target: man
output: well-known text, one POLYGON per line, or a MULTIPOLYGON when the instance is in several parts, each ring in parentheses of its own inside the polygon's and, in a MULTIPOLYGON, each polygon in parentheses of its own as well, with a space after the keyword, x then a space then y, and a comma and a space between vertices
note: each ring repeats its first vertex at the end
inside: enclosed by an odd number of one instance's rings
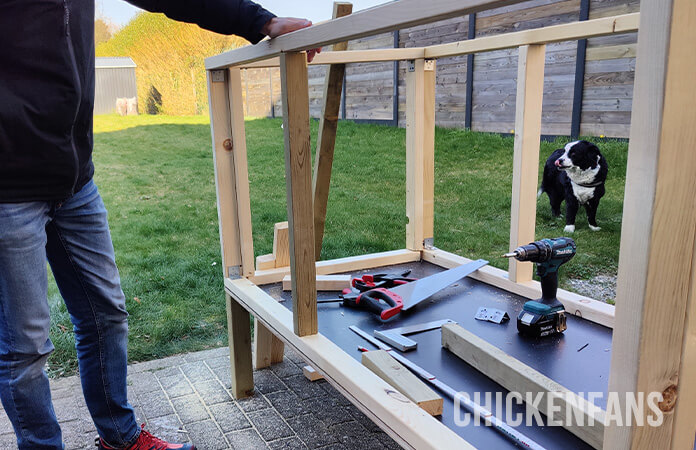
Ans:
MULTIPOLYGON (((86 403, 99 434, 99 449, 194 449, 193 445, 169 444, 140 429, 127 398, 127 315, 107 222, 106 211, 92 178, 92 116, 94 97, 94 0, 0 0, 0 161, 0 398, 17 436, 19 449, 63 449, 62 436, 51 401, 48 379, 43 369, 53 346, 48 336, 50 320, 47 298, 47 259, 74 325, 80 375, 86 403)), ((129 0, 137 6, 220 33, 239 35, 255 43, 267 36, 273 37, 311 25, 309 20, 278 18, 250 0, 129 0)))

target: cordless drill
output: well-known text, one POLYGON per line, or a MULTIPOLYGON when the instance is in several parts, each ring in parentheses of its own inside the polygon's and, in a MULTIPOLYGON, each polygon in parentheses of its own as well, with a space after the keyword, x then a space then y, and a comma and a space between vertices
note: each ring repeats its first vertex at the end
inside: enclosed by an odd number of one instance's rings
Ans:
POLYGON ((576 245, 573 239, 561 237, 553 239, 543 239, 517 248, 511 252, 502 256, 507 258, 513 257, 519 261, 528 261, 536 263, 537 274, 540 278, 542 297, 538 300, 526 302, 517 319, 517 327, 520 334, 536 337, 541 337, 565 331, 567 327, 564 306, 556 297, 558 282, 557 272, 560 266, 570 260, 576 254, 576 245))

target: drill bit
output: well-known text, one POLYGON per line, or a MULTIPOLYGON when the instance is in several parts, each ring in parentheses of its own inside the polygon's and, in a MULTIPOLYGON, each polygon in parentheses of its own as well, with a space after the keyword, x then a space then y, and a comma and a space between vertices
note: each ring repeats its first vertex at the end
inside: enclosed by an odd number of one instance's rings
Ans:
POLYGON ((504 258, 516 257, 517 256, 517 252, 510 252, 502 255, 503 259, 504 258))

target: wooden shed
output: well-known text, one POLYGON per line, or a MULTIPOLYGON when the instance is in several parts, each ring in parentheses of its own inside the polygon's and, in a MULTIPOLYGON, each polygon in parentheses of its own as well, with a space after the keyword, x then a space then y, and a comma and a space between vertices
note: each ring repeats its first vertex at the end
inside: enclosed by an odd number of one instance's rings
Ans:
POLYGON ((135 72, 136 64, 130 57, 97 57, 95 61, 96 82, 95 87, 95 93, 94 114, 106 114, 116 112, 116 100, 119 98, 130 98, 137 97, 136 76, 135 72))

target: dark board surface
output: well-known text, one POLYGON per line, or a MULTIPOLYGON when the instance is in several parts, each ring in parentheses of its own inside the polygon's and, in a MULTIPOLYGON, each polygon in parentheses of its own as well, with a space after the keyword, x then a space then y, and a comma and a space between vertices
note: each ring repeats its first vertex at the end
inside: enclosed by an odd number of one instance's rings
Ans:
MULTIPOLYGON (((370 313, 345 308, 336 304, 319 305, 319 331, 360 362, 361 354, 356 348, 360 345, 372 350, 374 346, 348 329, 349 325, 355 325, 370 334, 376 329, 382 330, 443 319, 452 319, 470 331, 577 393, 602 392, 604 397, 594 402, 604 409, 611 355, 611 329, 572 316, 568 316, 568 329, 563 335, 544 339, 527 339, 517 335, 516 318, 526 299, 469 278, 465 278, 408 311, 386 322, 382 322, 370 313), (502 325, 475 320, 474 316, 480 305, 507 311, 512 320, 502 325)), ((506 390, 477 371, 451 353, 441 348, 441 331, 435 330, 408 336, 419 344, 417 349, 402 354, 457 390, 468 393, 473 398, 478 391, 483 404, 486 392, 506 394, 506 390)), ((443 396, 445 400, 442 422, 477 448, 486 449, 517 448, 493 429, 471 424, 463 427, 455 424, 453 401, 443 396)), ((561 427, 529 425, 523 422, 517 429, 548 449, 591 449, 588 445, 561 427)), ((395 273, 412 268, 411 276, 419 278, 444 270, 437 266, 423 262, 362 271, 354 274, 384 272, 395 273)), ((282 299, 285 307, 292 309, 291 292, 283 292, 280 284, 262 286, 273 298, 282 299)), ((494 399, 492 408, 498 417, 505 418, 504 400, 502 410, 496 410, 494 399)), ((320 292, 319 299, 335 297, 336 293, 320 292)), ((524 406, 514 406, 514 413, 524 412, 524 406)))

